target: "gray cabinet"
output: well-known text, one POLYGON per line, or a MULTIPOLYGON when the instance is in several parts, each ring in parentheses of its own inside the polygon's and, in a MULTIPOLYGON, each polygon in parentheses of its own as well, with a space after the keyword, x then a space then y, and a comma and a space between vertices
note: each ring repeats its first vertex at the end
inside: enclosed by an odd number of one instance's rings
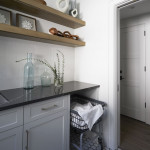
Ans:
POLYGON ((23 125, 23 107, 19 107, 19 108, 10 109, 10 110, 1 111, 0 114, 0 132, 1 132, 17 127, 23 125))
POLYGON ((66 96, 61 96, 61 97, 48 100, 41 102, 39 102, 21 107, 0 112, 0 150, 69 150, 69 134, 70 128, 69 130, 70 124, 69 126, 70 118, 70 96, 68 95, 66 96))
POLYGON ((63 111, 62 111, 53 115, 51 115, 42 119, 37 120, 27 124, 24 127, 24 143, 23 150, 69 150, 69 131, 68 116, 68 112, 69 111, 65 110, 63 111))
POLYGON ((63 96, 56 98, 33 104, 28 105, 24 107, 24 123, 23 142, 23 150, 69 150, 69 141, 70 113, 70 97, 68 94, 67 96, 63 96))
POLYGON ((7 131, 5 131, 0 133, 0 150, 22 150, 22 130, 23 130, 22 126, 12 129, 11 129, 7 131))
POLYGON ((0 112, 0 150, 22 150, 22 141, 23 125, 23 107, 19 107, 19 108, 12 109, 0 112))

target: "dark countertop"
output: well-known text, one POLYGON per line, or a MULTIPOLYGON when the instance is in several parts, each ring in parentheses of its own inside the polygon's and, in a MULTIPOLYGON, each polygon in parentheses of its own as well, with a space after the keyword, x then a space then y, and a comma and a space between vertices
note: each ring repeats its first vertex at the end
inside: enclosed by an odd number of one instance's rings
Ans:
POLYGON ((29 104, 46 100, 58 97, 65 95, 71 94, 82 91, 86 90, 101 87, 98 85, 91 84, 80 82, 75 81, 71 81, 69 82, 65 82, 63 88, 55 88, 54 85, 52 85, 48 87, 37 86, 30 90, 25 90, 24 88, 20 88, 7 90, 0 91, 0 111, 12 108, 29 104))

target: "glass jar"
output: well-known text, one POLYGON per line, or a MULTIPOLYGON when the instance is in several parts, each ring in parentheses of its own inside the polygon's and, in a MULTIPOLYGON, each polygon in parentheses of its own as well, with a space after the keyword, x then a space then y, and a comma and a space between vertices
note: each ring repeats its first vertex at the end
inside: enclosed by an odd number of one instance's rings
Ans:
POLYGON ((24 67, 24 88, 27 89, 32 89, 34 86, 34 67, 32 61, 32 53, 27 53, 27 62, 24 67))
POLYGON ((54 85, 55 87, 59 87, 63 86, 64 78, 64 74, 62 73, 60 73, 55 76, 54 77, 54 85))
POLYGON ((51 77, 50 73, 48 73, 46 69, 45 70, 41 76, 41 85, 44 86, 50 86, 51 84, 51 77))

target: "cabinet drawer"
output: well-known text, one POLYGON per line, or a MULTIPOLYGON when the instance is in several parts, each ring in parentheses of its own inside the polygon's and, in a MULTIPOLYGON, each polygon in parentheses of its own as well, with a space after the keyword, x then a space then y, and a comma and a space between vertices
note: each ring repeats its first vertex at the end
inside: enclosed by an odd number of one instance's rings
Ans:
POLYGON ((68 98, 67 96, 63 96, 61 97, 52 99, 44 101, 45 102, 39 102, 34 104, 28 105, 24 107, 24 123, 27 123, 35 120, 38 119, 45 117, 51 114, 56 113, 62 110, 67 109, 68 105, 68 98))
POLYGON ((1 132, 14 128, 18 126, 23 125, 23 107, 19 107, 19 108, 12 109, 3 111, 0 112, 0 132, 1 132))

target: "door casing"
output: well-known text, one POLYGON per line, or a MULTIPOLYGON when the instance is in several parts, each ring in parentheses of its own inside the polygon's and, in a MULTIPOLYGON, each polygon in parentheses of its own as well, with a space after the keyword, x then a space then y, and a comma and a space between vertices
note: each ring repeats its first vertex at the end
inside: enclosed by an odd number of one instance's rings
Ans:
POLYGON ((109 148, 113 150, 119 149, 118 148, 120 144, 120 14, 119 7, 120 7, 139 1, 139 2, 144 0, 114 0, 109 2, 109 24, 108 28, 109 32, 108 37, 109 37, 108 42, 109 48, 108 53, 109 51, 109 69, 108 67, 109 74, 108 78, 109 82, 108 88, 109 87, 108 91, 109 99, 108 97, 109 113, 108 111, 109 117, 109 148))

